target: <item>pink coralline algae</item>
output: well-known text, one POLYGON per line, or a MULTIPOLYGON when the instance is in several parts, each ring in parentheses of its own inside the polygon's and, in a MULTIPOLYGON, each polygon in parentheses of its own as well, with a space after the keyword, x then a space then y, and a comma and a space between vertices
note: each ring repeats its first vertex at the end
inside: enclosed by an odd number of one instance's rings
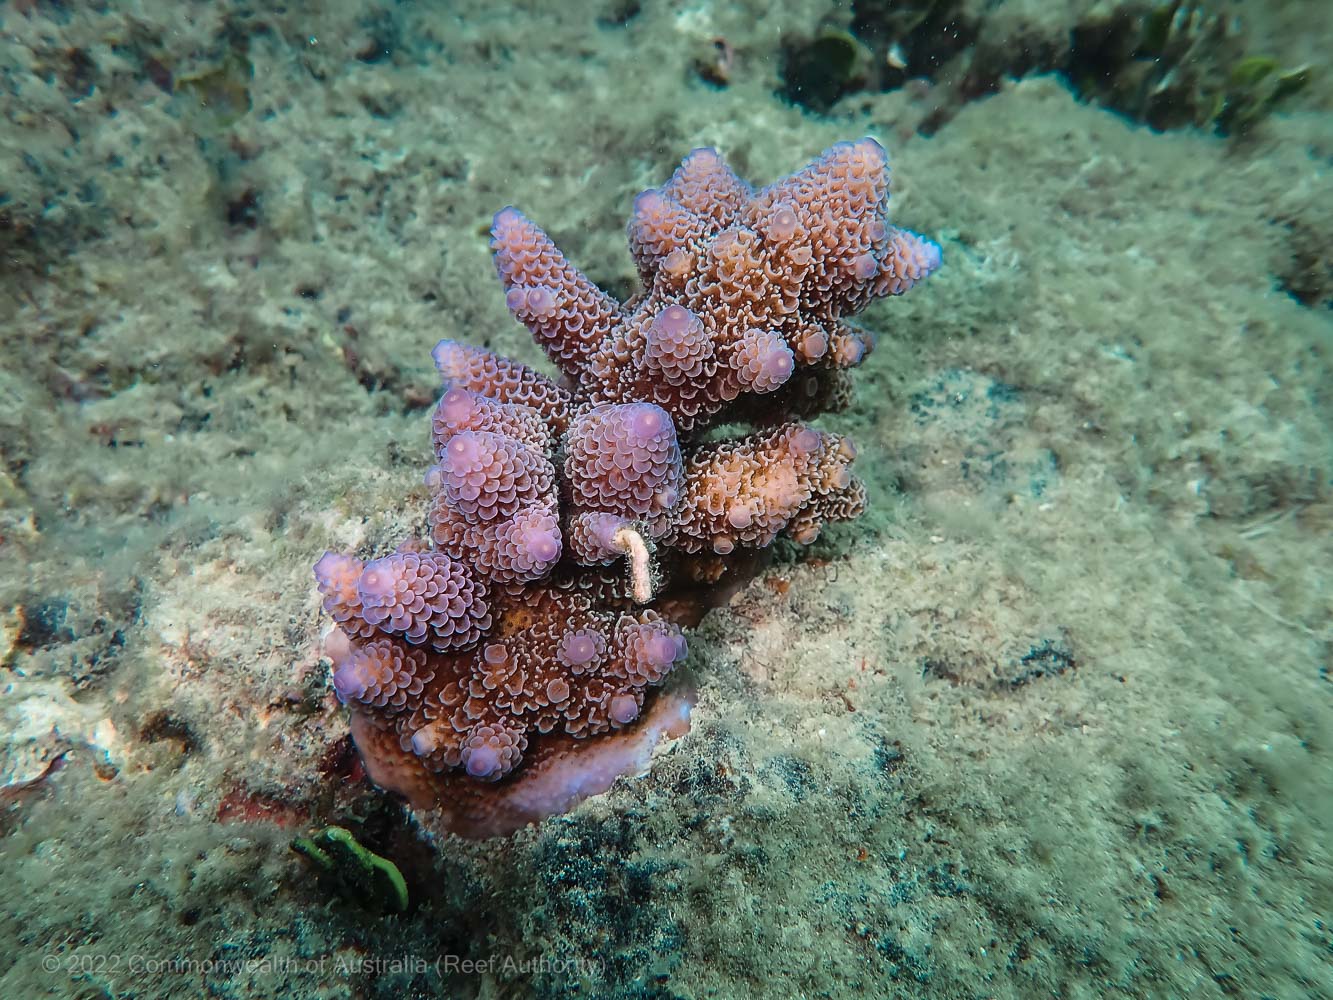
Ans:
POLYGON ((507 305, 560 371, 559 381, 483 349, 445 340, 432 352, 446 388, 431 420, 435 461, 424 478, 432 496, 422 536, 377 559, 327 552, 314 567, 324 608, 337 624, 328 644, 335 692, 352 713, 352 734, 372 780, 406 797, 433 829, 475 837, 502 835, 605 789, 620 775, 644 770, 655 744, 687 729, 691 696, 680 686, 663 686, 688 649, 679 620, 729 573, 741 573, 780 535, 808 545, 827 523, 854 519, 865 507, 865 489, 849 468, 856 453, 850 441, 800 421, 850 402, 849 372, 873 350, 874 336, 846 320, 877 298, 904 293, 941 265, 938 245, 887 223, 888 163, 877 141, 838 143, 805 169, 755 192, 711 148, 692 151, 666 184, 635 199, 627 238, 643 287, 626 303, 617 302, 571 265, 544 232, 511 207, 495 215, 491 242, 507 305), (705 432, 724 422, 755 428, 740 438, 712 441, 705 432))

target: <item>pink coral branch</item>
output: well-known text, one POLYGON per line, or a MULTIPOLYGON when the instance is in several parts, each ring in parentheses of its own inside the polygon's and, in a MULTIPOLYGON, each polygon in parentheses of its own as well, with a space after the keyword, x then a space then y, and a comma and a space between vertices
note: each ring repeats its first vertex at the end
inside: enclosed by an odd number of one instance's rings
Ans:
POLYGON ((324 608, 339 625, 328 642, 335 692, 352 714, 352 733, 372 778, 436 814, 445 828, 470 836, 491 836, 566 807, 644 762, 656 741, 684 731, 691 699, 660 689, 687 653, 683 631, 662 613, 782 535, 808 545, 828 523, 853 519, 865 508, 865 488, 852 472, 852 442, 797 421, 850 401, 850 373, 874 348, 874 335, 847 322, 871 300, 908 291, 941 265, 939 245, 888 224, 888 159, 876 141, 837 144, 803 169, 756 192, 711 149, 693 150, 665 184, 636 197, 626 236, 644 287, 622 306, 571 265, 542 230, 511 207, 496 214, 491 239, 506 302, 563 375, 561 382, 481 348, 443 339, 432 352, 446 388, 430 422, 436 462, 427 473, 429 535, 378 559, 326 552, 314 566, 324 608), (731 440, 701 440, 707 430, 729 420, 758 428, 731 440), (606 569, 624 559, 626 575, 606 569))

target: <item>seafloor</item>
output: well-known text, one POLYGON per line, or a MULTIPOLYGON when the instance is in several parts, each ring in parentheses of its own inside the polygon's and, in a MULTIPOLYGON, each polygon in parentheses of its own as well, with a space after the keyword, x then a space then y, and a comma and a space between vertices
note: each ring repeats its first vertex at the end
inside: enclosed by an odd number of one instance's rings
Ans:
MULTIPOLYGON (((912 4, 871 56, 941 66, 906 83, 854 77, 820 106, 791 100, 792 47, 893 5, 723 3, 445 4, 11 3, 0 6, 0 506, 0 714, 0 997, 315 997, 1333 997, 1333 690, 1329 678, 1331 598, 1333 91, 1325 61, 1300 93, 1239 119, 1153 120, 1090 86, 1111 68, 1058 66, 1028 55, 1115 4, 912 4), (539 361, 499 294, 484 234, 493 210, 517 203, 607 288, 632 287, 622 227, 633 194, 661 182, 688 148, 716 144, 751 181, 771 181, 838 140, 871 133, 885 141, 894 163, 894 220, 942 242, 946 267, 921 289, 866 313, 882 344, 861 372, 858 404, 826 425, 856 437, 873 510, 804 551, 782 546, 770 568, 693 633, 688 678, 701 692, 693 729, 640 778, 505 842, 421 841, 398 805, 355 776, 343 714, 327 691, 311 563, 327 547, 384 550, 420 516, 435 340, 447 335, 539 361), (404 871, 411 907, 397 916, 315 874, 292 838, 338 822, 404 871), (981 45, 1014 61, 982 81, 949 75, 981 45)), ((1333 32, 1325 4, 1215 4, 1245 22, 1250 52, 1300 67, 1333 32)), ((1187 73, 1215 37, 1202 29, 1173 50, 1187 73)))

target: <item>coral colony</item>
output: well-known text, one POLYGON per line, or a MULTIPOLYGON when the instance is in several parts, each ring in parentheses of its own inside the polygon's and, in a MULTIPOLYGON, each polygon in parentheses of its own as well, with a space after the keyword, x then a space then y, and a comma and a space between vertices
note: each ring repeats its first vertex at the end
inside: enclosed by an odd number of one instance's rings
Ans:
POLYGON ((835 146, 801 171, 755 192, 711 148, 692 151, 666 184, 636 197, 627 237, 643 288, 622 305, 573 268, 544 232, 511 207, 495 215, 491 243, 508 305, 561 372, 559 381, 480 348, 444 339, 433 352, 446 389, 433 414, 429 532, 372 561, 329 552, 314 567, 324 607, 337 623, 328 644, 337 696, 350 708, 353 736, 371 779, 407 798, 431 827, 473 837, 499 836, 606 789, 618 775, 642 771, 658 741, 688 729, 689 695, 659 688, 687 651, 677 612, 781 535, 808 545, 828 522, 853 519, 865 508, 865 489, 849 468, 856 451, 849 441, 798 420, 848 404, 849 372, 869 353, 874 338, 844 320, 875 299, 905 292, 940 266, 938 245, 887 223, 888 175, 885 150, 868 138, 835 146), (713 441, 705 433, 724 422, 757 428, 743 437, 713 441))

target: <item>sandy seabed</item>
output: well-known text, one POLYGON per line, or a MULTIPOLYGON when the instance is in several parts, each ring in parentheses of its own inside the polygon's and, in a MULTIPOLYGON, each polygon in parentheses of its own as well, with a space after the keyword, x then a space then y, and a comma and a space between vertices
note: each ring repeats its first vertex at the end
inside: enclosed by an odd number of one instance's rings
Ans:
POLYGON ((1058 76, 1032 76, 964 106, 927 139, 928 86, 850 96, 818 115, 776 97, 783 32, 814 29, 826 8, 811 2, 763 19, 746 2, 522 7, 192 4, 147 0, 110 9, 29 1, 0 9, 0 440, 0 783, 0 995, 7 997, 969 997, 1328 997, 1333 936, 1333 690, 1329 684, 1333 434, 1329 257, 1333 121, 1327 81, 1240 139, 1188 128, 1159 134, 1076 97, 1058 76), (351 774, 344 716, 327 690, 311 564, 325 548, 385 550, 420 519, 436 339, 448 335, 539 364, 539 353, 505 310, 484 237, 493 210, 516 203, 610 290, 633 287, 622 227, 634 193, 661 182, 690 147, 713 144, 757 184, 796 168, 834 141, 871 133, 890 149, 894 221, 942 242, 946 267, 917 292, 864 314, 881 345, 860 372, 856 407, 824 422, 856 439, 873 509, 805 551, 782 545, 770 567, 692 635, 688 679, 700 692, 692 730, 643 777, 504 842, 424 841, 399 806, 351 774), (338 821, 404 870, 413 901, 406 915, 379 916, 316 879, 290 839, 338 821), (725 87, 699 77, 721 37, 732 54, 725 87))

